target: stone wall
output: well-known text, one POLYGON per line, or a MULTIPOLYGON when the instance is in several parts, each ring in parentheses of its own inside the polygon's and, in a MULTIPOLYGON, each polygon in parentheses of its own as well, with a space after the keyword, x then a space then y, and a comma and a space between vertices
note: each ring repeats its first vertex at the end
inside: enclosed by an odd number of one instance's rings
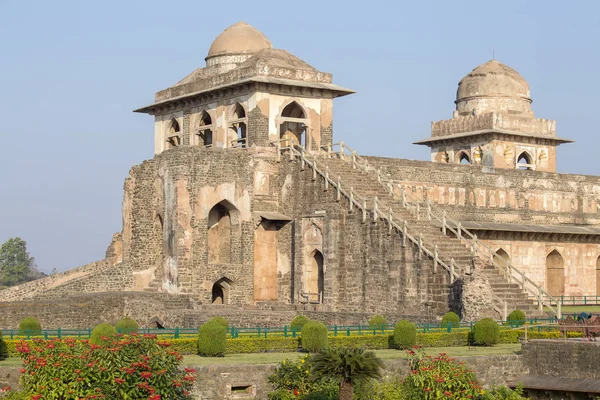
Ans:
POLYGON ((600 345, 596 343, 583 343, 579 341, 535 340, 522 344, 523 363, 528 367, 530 375, 547 375, 557 377, 569 377, 581 379, 589 378, 592 379, 600 379, 600 370, 598 367, 598 360, 600 360, 600 345))

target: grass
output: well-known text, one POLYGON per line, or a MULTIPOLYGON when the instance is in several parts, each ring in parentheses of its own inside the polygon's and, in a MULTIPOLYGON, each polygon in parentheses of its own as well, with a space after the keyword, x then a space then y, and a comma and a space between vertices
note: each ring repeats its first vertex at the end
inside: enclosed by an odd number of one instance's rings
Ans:
POLYGON ((22 359, 18 358, 6 358, 8 359, 0 360, 0 367, 5 367, 22 366, 23 364, 22 359))
MULTIPOLYGON (((212 358, 189 355, 184 356, 183 364, 199 366, 208 365, 249 364, 269 364, 278 363, 286 359, 295 360, 303 356, 305 353, 256 353, 254 354, 235 354, 212 358)), ((435 355, 441 353, 446 353, 451 357, 470 356, 499 355, 514 354, 520 354, 521 344, 501 344, 493 347, 454 347, 427 348, 423 350, 428 354, 435 355)), ((384 350, 375 350, 376 355, 382 359, 387 360, 403 358, 408 357, 404 351, 389 349, 384 350)))
MULTIPOLYGON (((600 313, 600 305, 583 305, 579 306, 562 306, 561 310, 563 314, 563 316, 567 316, 569 314, 573 314, 573 313, 577 314, 581 312, 598 313, 600 313)), ((546 307, 545 310, 546 312, 550 312, 549 311, 546 307)))

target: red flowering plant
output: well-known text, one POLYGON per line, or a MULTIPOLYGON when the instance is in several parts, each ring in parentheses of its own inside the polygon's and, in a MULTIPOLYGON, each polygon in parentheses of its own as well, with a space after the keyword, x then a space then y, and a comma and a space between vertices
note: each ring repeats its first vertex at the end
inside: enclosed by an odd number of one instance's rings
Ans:
POLYGON ((464 363, 460 362, 444 353, 442 353, 435 357, 430 355, 426 355, 417 347, 413 350, 408 350, 411 373, 405 378, 402 386, 405 388, 408 400, 427 400, 447 398, 452 399, 474 399, 483 394, 482 388, 478 383, 475 375, 473 371, 468 369, 464 363))
POLYGON ((125 336, 119 335, 113 338, 103 338, 102 346, 72 339, 37 340, 30 342, 23 341, 18 345, 17 350, 24 360, 25 367, 22 371, 22 386, 25 393, 35 400, 100 399, 144 400, 191 399, 190 391, 194 380, 194 370, 189 369, 179 370, 179 364, 182 358, 180 354, 169 348, 169 343, 158 341, 154 335, 137 335, 125 336))

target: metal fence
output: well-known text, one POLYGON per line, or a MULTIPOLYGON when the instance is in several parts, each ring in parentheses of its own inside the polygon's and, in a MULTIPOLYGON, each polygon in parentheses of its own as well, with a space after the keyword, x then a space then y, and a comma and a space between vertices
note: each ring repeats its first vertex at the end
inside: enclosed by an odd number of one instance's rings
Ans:
MULTIPOLYGON (((59 328, 52 330, 42 330, 37 332, 29 330, 22 331, 12 329, 2 330, 3 336, 8 339, 31 339, 70 338, 87 339, 91 337, 92 328, 82 329, 63 329, 59 328)), ((227 331, 227 337, 232 338, 258 338, 297 337, 300 333, 300 328, 294 328, 287 326, 273 328, 259 327, 240 327, 230 326, 227 331)), ((333 325, 328 327, 329 336, 391 335, 394 330, 394 324, 385 324, 377 326, 359 325, 343 326, 333 325)), ((473 330, 474 322, 462 322, 445 324, 437 323, 428 323, 416 324, 417 332, 426 333, 436 333, 469 332, 473 330)), ((177 327, 160 329, 152 328, 139 328, 137 334, 151 334, 163 339, 196 338, 198 333, 198 328, 181 328, 177 327)), ((558 324, 558 318, 533 318, 522 321, 496 321, 507 328, 513 328, 524 325, 530 325, 534 328, 541 324, 558 324)))

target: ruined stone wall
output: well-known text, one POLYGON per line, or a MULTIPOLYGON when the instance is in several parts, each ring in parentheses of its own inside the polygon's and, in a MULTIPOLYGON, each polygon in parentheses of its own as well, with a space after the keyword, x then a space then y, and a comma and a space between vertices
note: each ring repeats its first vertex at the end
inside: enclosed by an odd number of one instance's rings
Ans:
POLYGON ((397 183, 403 185, 411 196, 421 200, 427 199, 445 208, 451 217, 463 221, 498 222, 545 225, 566 224, 600 226, 600 177, 544 172, 486 168, 469 165, 450 165, 401 159, 374 157, 366 157, 370 163, 378 167, 397 183))

